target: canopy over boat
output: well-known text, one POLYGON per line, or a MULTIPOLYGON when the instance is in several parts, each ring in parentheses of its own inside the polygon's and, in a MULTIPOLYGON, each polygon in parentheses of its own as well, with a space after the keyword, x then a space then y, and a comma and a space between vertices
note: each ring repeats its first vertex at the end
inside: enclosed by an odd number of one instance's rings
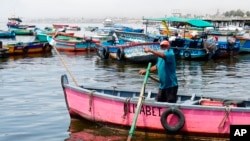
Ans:
POLYGON ((213 24, 210 23, 206 21, 199 19, 191 19, 176 17, 167 17, 163 18, 145 18, 142 20, 148 20, 161 21, 176 22, 186 23, 192 26, 199 27, 213 27, 213 24))
POLYGON ((22 22, 21 18, 8 18, 8 20, 16 21, 20 23, 22 22))

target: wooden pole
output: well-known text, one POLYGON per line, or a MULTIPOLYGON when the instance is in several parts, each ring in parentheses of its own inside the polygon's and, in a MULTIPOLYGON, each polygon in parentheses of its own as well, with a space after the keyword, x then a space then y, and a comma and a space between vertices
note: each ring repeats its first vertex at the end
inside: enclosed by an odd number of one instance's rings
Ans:
POLYGON ((136 110, 133 120, 129 133, 127 140, 127 141, 131 141, 136 125, 137 120, 138 116, 138 115, 140 112, 142 104, 143 98, 143 96, 145 92, 146 84, 148 79, 151 66, 151 62, 150 64, 149 62, 146 74, 144 78, 144 81, 141 89, 140 94, 136 108, 136 110))
POLYGON ((153 76, 149 75, 149 76, 151 79, 157 81, 155 82, 160 82, 159 79, 153 76))

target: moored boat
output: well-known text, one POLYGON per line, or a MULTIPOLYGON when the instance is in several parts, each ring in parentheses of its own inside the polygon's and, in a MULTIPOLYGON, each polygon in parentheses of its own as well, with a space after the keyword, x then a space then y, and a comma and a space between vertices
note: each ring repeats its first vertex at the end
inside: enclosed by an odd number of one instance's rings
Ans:
POLYGON ((8 17, 8 21, 7 24, 8 28, 34 28, 37 26, 33 25, 24 25, 20 23, 22 23, 22 19, 19 17, 10 17, 9 19, 8 17))
POLYGON ((248 37, 241 36, 237 36, 235 37, 236 41, 239 41, 240 45, 239 53, 250 53, 250 36, 248 37))
POLYGON ((32 29, 27 28, 23 28, 9 27, 9 29, 8 30, 15 33, 17 35, 34 35, 34 30, 32 29))
POLYGON ((75 52, 93 51, 95 50, 96 45, 100 43, 100 42, 101 41, 90 38, 77 36, 64 34, 60 33, 59 33, 50 38, 49 35, 47 39, 51 45, 55 47, 58 51, 75 52))
POLYGON ((74 34, 73 32, 69 32, 65 33, 67 32, 62 32, 59 30, 51 28, 39 29, 41 28, 35 28, 34 31, 36 40, 40 41, 41 42, 48 42, 47 38, 48 40, 48 38, 52 38, 52 36, 53 36, 57 33, 68 35, 74 35, 74 34))
POLYGON ((93 31, 94 32, 97 34, 90 36, 94 39, 96 39, 102 41, 100 42, 104 42, 108 40, 109 36, 112 36, 114 33, 114 29, 110 28, 99 28, 93 31))
POLYGON ((53 28, 57 28, 55 29, 61 28, 65 28, 70 26, 67 24, 52 24, 53 28))
POLYGON ((113 19, 107 18, 103 21, 103 26, 106 27, 112 27, 114 24, 115 23, 111 20, 113 19))
POLYGON ((227 58, 239 55, 241 46, 241 44, 239 40, 236 40, 236 39, 233 33, 222 33, 222 35, 219 31, 216 35, 214 31, 213 33, 209 33, 208 36, 210 39, 213 38, 214 38, 216 45, 217 48, 215 52, 214 53, 213 58, 227 58))
POLYGON ((16 35, 14 31, 6 31, 0 30, 0 38, 15 38, 16 35))
POLYGON ((52 48, 52 46, 47 42, 42 42, 34 41, 32 42, 21 42, 13 43, 9 43, 5 45, 3 45, 3 48, 8 49, 8 53, 9 55, 28 54, 38 53, 51 52, 52 48))
POLYGON ((126 61, 137 62, 143 62, 156 61, 157 57, 151 53, 146 53, 144 52, 144 48, 147 47, 157 51, 158 50, 160 50, 160 43, 158 42, 150 42, 144 43, 128 42, 130 43, 117 44, 105 46, 104 45, 99 47, 97 47, 97 54, 100 58, 104 59, 108 59, 109 58, 121 61, 128 60, 126 61))
POLYGON ((122 40, 126 42, 140 42, 144 43, 147 42, 154 42, 158 41, 160 37, 159 36, 155 36, 143 33, 131 32, 129 32, 116 30, 114 32, 116 36, 119 40, 122 40))
MULTIPOLYGON (((190 95, 178 94, 178 99, 177 103, 158 102, 153 99, 158 94, 147 89, 143 95, 143 99, 141 109, 138 114, 136 125, 136 130, 145 129, 149 132, 153 131, 171 134, 205 135, 212 136, 229 137, 231 125, 250 125, 250 101, 234 98, 230 99, 226 97, 208 97, 196 94, 190 95)), ((132 126, 132 122, 135 115, 140 93, 139 91, 120 90, 119 88, 107 89, 95 87, 76 86, 69 83, 66 75, 62 75, 61 79, 62 87, 64 92, 67 109, 71 117, 80 117, 95 122, 115 125, 119 125, 119 128, 127 128, 132 126)))
POLYGON ((78 31, 82 30, 80 29, 82 28, 76 25, 69 25, 67 28, 66 26, 66 30, 78 31))

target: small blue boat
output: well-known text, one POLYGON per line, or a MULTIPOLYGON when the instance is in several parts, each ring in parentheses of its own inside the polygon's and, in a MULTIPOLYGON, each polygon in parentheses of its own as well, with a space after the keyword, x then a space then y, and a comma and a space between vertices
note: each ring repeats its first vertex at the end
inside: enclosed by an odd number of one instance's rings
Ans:
POLYGON ((150 42, 155 42, 159 40, 159 37, 157 36, 155 36, 143 33, 131 32, 121 31, 115 30, 114 32, 116 36, 119 40, 122 40, 126 42, 139 42, 143 43, 150 42))
POLYGON ((235 37, 237 42, 238 40, 240 44, 240 51, 239 49, 240 53, 250 53, 250 37, 238 36, 235 37))
POLYGON ((146 53, 144 52, 144 48, 147 47, 157 51, 158 50, 160 49, 160 43, 158 42, 149 42, 145 43, 127 42, 128 43, 114 45, 108 46, 101 46, 97 47, 97 55, 102 59, 109 59, 109 58, 120 61, 124 61, 139 62, 143 62, 156 61, 157 57, 151 53, 146 53))
POLYGON ((226 58, 239 55, 240 51, 241 45, 240 41, 235 38, 235 33, 231 32, 220 32, 214 31, 208 34, 208 36, 209 39, 215 40, 216 44, 217 44, 217 48, 215 52, 213 57, 214 59, 219 58, 226 58))
MULTIPOLYGON (((170 41, 171 45, 171 47, 173 50, 176 56, 176 57, 184 59, 208 59, 208 55, 207 50, 203 48, 203 40, 201 39, 196 39, 194 40, 186 38, 179 38, 172 41, 170 41)), ((141 43, 156 42, 158 43, 164 40, 168 40, 168 36, 164 35, 152 35, 141 33, 136 33, 119 31, 115 31, 115 33, 119 40, 121 40, 125 42, 137 42, 141 43)))
POLYGON ((174 39, 176 40, 169 42, 171 43, 171 47, 173 50, 176 56, 177 57, 183 59, 188 59, 186 60, 193 59, 205 59, 205 60, 209 59, 208 56, 209 58, 207 51, 204 47, 204 42, 206 42, 205 40, 201 39, 192 39, 184 38, 180 38, 178 39, 174 39))
POLYGON ((13 31, 6 31, 0 30, 0 38, 15 38, 16 36, 15 32, 13 31))
POLYGON ((120 25, 115 25, 113 26, 114 30, 115 30, 127 32, 143 33, 144 31, 144 29, 142 28, 134 28, 126 26, 120 25))

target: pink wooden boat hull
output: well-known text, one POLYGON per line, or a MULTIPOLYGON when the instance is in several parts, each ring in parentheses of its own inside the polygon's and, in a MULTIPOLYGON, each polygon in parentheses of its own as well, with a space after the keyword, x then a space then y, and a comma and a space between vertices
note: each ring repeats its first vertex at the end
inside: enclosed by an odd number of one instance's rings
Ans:
MULTIPOLYGON (((230 125, 250 125, 250 107, 234 107, 228 108, 224 106, 210 106, 198 105, 185 103, 173 103, 175 104, 167 103, 156 102, 151 98, 146 98, 143 104, 137 120, 136 127, 138 129, 148 129, 154 131, 166 131, 163 126, 161 122, 161 117, 166 109, 179 109, 185 117, 185 122, 183 127, 179 131, 174 133, 186 133, 198 135, 199 134, 203 135, 224 136, 229 136, 230 129, 230 125), (228 109, 230 109, 229 115, 227 117, 226 114, 228 109)), ((77 115, 89 120, 97 122, 102 122, 130 127, 132 123, 135 114, 138 97, 130 98, 129 103, 125 97, 119 97, 119 91, 117 96, 105 95, 105 89, 102 94, 102 92, 95 92, 88 89, 83 88, 74 86, 67 84, 68 83, 64 76, 62 76, 62 85, 64 92, 67 106, 69 112, 71 116, 77 115), (124 109, 128 109, 127 113, 124 109)), ((168 119, 169 126, 179 121, 176 115, 170 115, 168 119)))

